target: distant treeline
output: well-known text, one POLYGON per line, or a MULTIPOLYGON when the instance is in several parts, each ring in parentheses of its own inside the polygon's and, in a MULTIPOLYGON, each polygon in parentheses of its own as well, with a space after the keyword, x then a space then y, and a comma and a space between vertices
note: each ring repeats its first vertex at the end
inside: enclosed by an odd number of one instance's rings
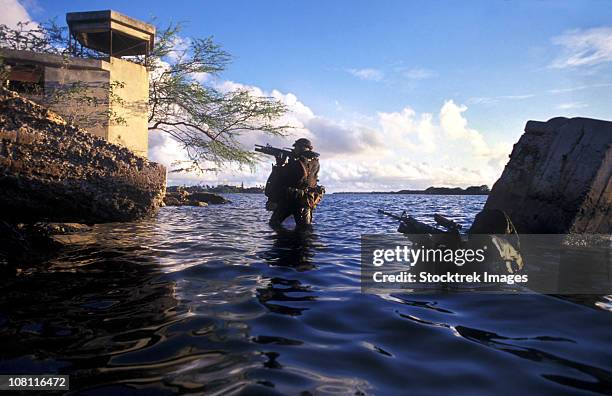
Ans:
POLYGON ((190 193, 203 192, 207 192, 220 194, 235 193, 253 193, 257 194, 265 192, 263 187, 249 187, 226 185, 208 186, 210 185, 200 185, 198 186, 171 186, 167 187, 167 192, 175 192, 179 190, 184 190, 190 193))
POLYGON ((373 192, 339 192, 335 194, 410 194, 433 195, 488 195, 490 191, 489 187, 485 184, 480 186, 471 186, 464 189, 457 187, 453 188, 447 187, 430 187, 424 190, 403 190, 387 192, 371 191, 373 192))

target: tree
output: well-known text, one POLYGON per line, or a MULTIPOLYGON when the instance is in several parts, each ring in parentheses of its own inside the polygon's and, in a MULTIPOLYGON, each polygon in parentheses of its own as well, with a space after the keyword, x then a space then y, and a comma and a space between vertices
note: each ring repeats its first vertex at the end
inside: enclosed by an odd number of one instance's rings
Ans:
MULTIPOLYGON (((125 83, 118 81, 107 83, 90 83, 80 82, 57 84, 44 88, 36 84, 20 85, 21 91, 35 96, 43 106, 54 108, 63 107, 62 117, 68 122, 86 129, 105 123, 126 124, 126 120, 113 110, 112 104, 125 105, 124 101, 118 94, 118 88, 123 88, 125 83), (69 102, 84 104, 91 109, 105 109, 85 113, 81 111, 81 106, 64 106, 69 102), (95 90, 107 91, 108 95, 96 95, 95 90)), ((70 51, 65 45, 68 41, 66 29, 59 26, 55 21, 51 19, 48 23, 39 25, 32 22, 18 22, 16 28, 10 28, 5 25, 0 25, 0 47, 16 50, 25 50, 42 53, 49 53, 63 57, 63 67, 68 67, 70 51)), ((5 81, 10 77, 9 69, 0 57, 0 81, 5 81)), ((82 56, 95 57, 101 55, 92 51, 81 53, 82 56)))
MULTIPOLYGON (((166 133, 180 143, 187 153, 189 161, 174 171, 212 170, 233 163, 243 166, 254 166, 259 157, 249 149, 241 146, 239 139, 243 134, 259 131, 271 135, 284 135, 290 126, 278 124, 278 119, 288 110, 284 104, 274 98, 253 95, 248 89, 223 90, 214 82, 229 64, 232 58, 211 38, 182 38, 180 24, 172 24, 165 28, 157 29, 156 43, 149 56, 130 57, 129 60, 146 66, 150 74, 148 128, 166 133)), ((83 57, 98 57, 106 55, 88 49, 77 51, 69 49, 67 28, 58 26, 53 20, 43 25, 20 24, 15 29, 0 24, 0 47, 83 57)))

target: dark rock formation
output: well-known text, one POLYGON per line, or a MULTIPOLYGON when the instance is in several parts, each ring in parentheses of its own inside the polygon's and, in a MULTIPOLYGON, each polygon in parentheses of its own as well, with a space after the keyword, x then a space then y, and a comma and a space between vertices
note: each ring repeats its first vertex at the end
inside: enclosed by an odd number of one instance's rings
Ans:
POLYGON ((525 132, 515 146, 503 173, 493 187, 484 209, 499 209, 507 212, 519 233, 610 233, 612 229, 612 217, 610 211, 612 204, 612 122, 583 118, 554 118, 546 122, 528 121, 525 132))
POLYGON ((380 191, 364 192, 337 192, 333 194, 404 194, 427 195, 488 195, 490 191, 487 185, 483 185, 479 186, 471 186, 464 189, 459 187, 437 187, 431 186, 424 190, 403 190, 387 192, 380 191))
POLYGON ((465 195, 487 195, 491 192, 490 191, 489 187, 486 185, 483 185, 479 186, 471 186, 466 188, 464 194, 465 195))
POLYGON ((166 195, 164 198, 165 205, 170 206, 206 206, 209 204, 220 204, 229 203, 230 201, 223 197, 217 194, 206 192, 198 191, 198 187, 169 187, 166 195))
POLYGON ((165 190, 166 173, 164 167, 136 155, 127 149, 111 143, 65 123, 59 116, 9 91, 0 89, 0 219, 12 223, 31 223, 39 221, 93 223, 134 220, 154 213, 162 203, 165 190))
POLYGON ((62 244, 51 237, 54 231, 40 224, 26 224, 12 225, 0 220, 0 275, 5 275, 14 274, 16 267, 27 267, 43 261, 53 256, 62 244))
POLYGON ((219 195, 213 193, 203 192, 194 192, 189 195, 190 200, 201 202, 204 202, 210 204, 220 204, 229 203, 230 201, 223 197, 219 195))
POLYGON ((447 187, 430 187, 420 192, 412 192, 416 194, 433 195, 486 195, 489 193, 489 189, 487 185, 483 185, 481 186, 471 186, 464 189, 457 187, 453 188, 447 187))

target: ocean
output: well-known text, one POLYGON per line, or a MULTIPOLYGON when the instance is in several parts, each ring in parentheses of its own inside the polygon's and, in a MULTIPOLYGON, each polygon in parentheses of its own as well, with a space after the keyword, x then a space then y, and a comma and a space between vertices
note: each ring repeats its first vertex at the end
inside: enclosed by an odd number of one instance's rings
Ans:
POLYGON ((228 194, 231 204, 205 207, 164 207, 155 218, 137 222, 96 225, 92 231, 73 236, 71 244, 43 266, 0 281, 0 371, 4 374, 69 374, 71 392, 88 395, 125 394, 159 395, 174 394, 298 394, 302 395, 485 394, 612 394, 612 301, 610 296, 584 296, 564 297, 535 294, 365 294, 360 287, 360 235, 366 233, 396 233, 397 222, 376 212, 378 207, 398 214, 404 209, 417 218, 430 221, 432 213, 443 213, 467 228, 486 200, 484 196, 452 196, 328 194, 315 212, 313 231, 301 234, 290 228, 276 232, 266 224, 270 214, 264 210, 264 195, 228 194))

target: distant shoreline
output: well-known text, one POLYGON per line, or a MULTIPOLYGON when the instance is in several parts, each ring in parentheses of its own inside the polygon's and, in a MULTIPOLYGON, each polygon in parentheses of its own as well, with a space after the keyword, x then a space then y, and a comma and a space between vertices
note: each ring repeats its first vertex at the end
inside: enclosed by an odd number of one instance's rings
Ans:
POLYGON ((388 191, 353 192, 336 192, 332 194, 386 194, 403 195, 401 194, 410 195, 408 194, 417 195, 488 195, 490 191, 487 185, 480 186, 471 186, 464 189, 458 187, 454 188, 446 187, 429 187, 424 190, 410 190, 388 191))

